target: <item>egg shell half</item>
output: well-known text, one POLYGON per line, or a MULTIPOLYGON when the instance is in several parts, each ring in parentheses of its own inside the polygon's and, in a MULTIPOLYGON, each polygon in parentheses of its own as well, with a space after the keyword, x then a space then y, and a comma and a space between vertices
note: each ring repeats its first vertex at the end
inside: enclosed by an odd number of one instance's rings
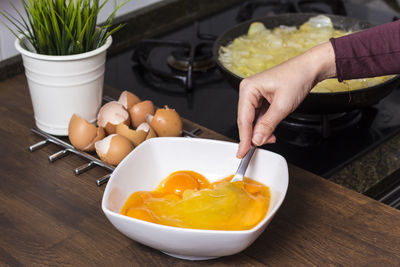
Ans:
POLYGON ((140 102, 141 102, 140 98, 138 97, 134 94, 126 90, 121 93, 119 98, 118 101, 120 103, 124 106, 126 110, 128 110, 134 105, 140 102))
POLYGON ((145 140, 148 134, 148 131, 142 130, 138 128, 137 130, 133 130, 131 129, 126 125, 122 123, 121 122, 118 126, 117 124, 116 133, 123 136, 127 138, 133 143, 135 147, 145 140))
POLYGON ((153 115, 155 111, 155 107, 151 100, 146 100, 141 102, 134 105, 129 111, 129 112, 131 119, 131 123, 134 128, 138 127, 141 123, 146 122, 146 117, 148 114, 153 115))
POLYGON ((100 126, 104 128, 107 134, 112 134, 116 133, 116 127, 119 123, 123 123, 129 126, 130 121, 129 118, 129 114, 122 104, 116 101, 111 101, 102 106, 98 114, 97 123, 100 126))
POLYGON ((89 151, 94 151, 94 142, 95 142, 105 137, 105 133, 103 127, 97 127, 86 120, 75 114, 73 114, 70 120, 68 130, 68 135, 70 143, 76 148, 80 150, 89 151))
POLYGON ((167 107, 162 109, 158 109, 154 115, 151 120, 150 125, 156 132, 157 136, 162 137, 176 137, 181 136, 182 132, 183 125, 182 120, 178 113, 173 109, 167 107))
POLYGON ((129 154, 134 148, 133 144, 130 140, 123 136, 116 134, 111 134, 105 138, 95 143, 96 152, 102 161, 115 166, 119 164, 125 156, 129 154))

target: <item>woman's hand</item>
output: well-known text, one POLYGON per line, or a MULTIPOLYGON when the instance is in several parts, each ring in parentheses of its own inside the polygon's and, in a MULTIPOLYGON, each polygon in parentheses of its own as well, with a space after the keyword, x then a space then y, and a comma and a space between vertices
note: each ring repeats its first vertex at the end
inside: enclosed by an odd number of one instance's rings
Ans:
POLYGON ((258 146, 268 143, 274 143, 276 139, 273 133, 278 124, 288 115, 298 107, 315 84, 322 80, 336 76, 336 69, 334 52, 331 44, 328 42, 313 48, 302 54, 266 71, 245 79, 241 82, 239 90, 238 116, 237 120, 239 131, 240 142, 237 157, 242 158, 247 152, 251 143, 258 146), (259 109, 269 102, 269 106, 264 113, 258 114, 259 109), (255 123, 256 116, 258 118, 255 123))

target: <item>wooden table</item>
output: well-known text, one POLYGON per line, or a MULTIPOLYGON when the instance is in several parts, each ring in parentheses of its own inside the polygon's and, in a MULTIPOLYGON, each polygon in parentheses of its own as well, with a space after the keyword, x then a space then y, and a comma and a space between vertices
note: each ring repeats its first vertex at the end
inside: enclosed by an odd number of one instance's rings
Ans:
MULTIPOLYGON (((121 234, 108 222, 101 209, 101 201, 104 188, 96 185, 95 180, 108 172, 98 167, 78 176, 74 176, 73 169, 87 162, 74 155, 70 155, 53 163, 48 162, 48 156, 60 150, 56 145, 49 145, 35 152, 28 151, 29 146, 42 139, 30 131, 34 124, 31 104, 25 77, 20 75, 0 83, 0 147, 1 151, 0 190, 0 264, 13 266, 30 265, 117 266, 201 266, 205 265, 224 266, 245 266, 354 265, 386 266, 398 265, 400 261, 400 212, 359 194, 337 185, 294 166, 289 166, 290 180, 287 196, 280 210, 266 230, 249 248, 239 254, 208 261, 194 262, 176 259, 160 252, 132 241, 121 234)), ((201 137, 220 139, 227 139, 220 135, 201 127, 203 131, 201 137)), ((115 97, 120 93, 108 87, 105 94, 115 97)), ((185 120, 185 128, 193 129, 199 126, 185 120)))

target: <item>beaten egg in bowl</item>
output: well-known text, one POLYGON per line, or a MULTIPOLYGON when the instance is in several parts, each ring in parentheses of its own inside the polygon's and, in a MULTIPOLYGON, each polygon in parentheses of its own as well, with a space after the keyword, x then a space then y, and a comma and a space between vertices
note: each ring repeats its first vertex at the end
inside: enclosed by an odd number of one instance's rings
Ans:
POLYGON ((223 230, 245 230, 250 229, 257 225, 266 215, 269 205, 270 193, 268 187, 256 181, 246 177, 243 181, 230 182, 234 175, 228 176, 211 184, 202 174, 193 171, 183 170, 172 173, 160 183, 157 189, 152 191, 138 191, 133 193, 125 203, 120 214, 154 223, 177 227, 196 229, 223 230))
MULTIPOLYGON (((163 205, 173 204, 170 208, 180 210, 181 205, 192 204, 197 193, 213 184, 217 185, 219 180, 237 169, 241 159, 236 158, 237 143, 198 138, 172 138, 160 137, 147 140, 138 146, 116 167, 105 189, 102 201, 102 209, 109 220, 121 233, 138 242, 161 251, 175 257, 193 260, 202 260, 235 254, 247 248, 260 236, 276 214, 284 200, 288 186, 289 178, 286 160, 278 154, 262 149, 257 149, 246 172, 246 176, 251 177, 250 185, 245 187, 246 191, 259 197, 267 196, 259 207, 255 201, 253 207, 257 210, 258 218, 245 220, 245 224, 249 224, 248 229, 242 230, 221 230, 217 221, 217 230, 201 229, 190 226, 186 228, 156 223, 147 221, 153 219, 153 215, 159 216, 157 211, 149 214, 144 206, 143 212, 134 209, 130 210, 132 217, 121 214, 125 207, 129 209, 129 200, 132 193, 156 190, 158 194, 166 196, 168 203, 157 203, 163 205), (174 202, 180 202, 181 196, 190 201, 185 204, 182 202, 174 207, 174 202), (208 179, 209 184, 200 176, 190 170, 194 170, 208 179), (177 170, 188 170, 184 171, 174 172, 177 170)), ((225 183, 220 190, 227 190, 227 193, 236 192, 230 183, 225 183)), ((244 203, 248 200, 243 191, 239 194, 225 200, 238 199, 237 196, 243 197, 244 203)), ((231 201, 221 201, 221 206, 228 205, 229 210, 235 206, 231 201)), ((203 196, 199 194, 200 198, 204 197, 205 203, 209 205, 209 195, 203 196)), ((223 225, 228 220, 227 216, 223 216, 223 225)), ((190 218, 184 211, 184 218, 190 218)), ((209 218, 211 223, 217 217, 209 218)), ((230 223, 234 222, 232 216, 230 223)))

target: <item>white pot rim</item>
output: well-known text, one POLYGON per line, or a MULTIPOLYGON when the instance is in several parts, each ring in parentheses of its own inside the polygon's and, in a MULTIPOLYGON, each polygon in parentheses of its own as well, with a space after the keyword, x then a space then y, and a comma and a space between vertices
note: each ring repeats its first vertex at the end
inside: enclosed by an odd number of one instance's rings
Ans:
MULTIPOLYGON (((35 53, 28 50, 27 50, 21 46, 20 41, 19 39, 16 39, 14 43, 16 50, 25 56, 26 56, 37 59, 52 61, 66 61, 79 60, 83 58, 88 58, 100 54, 106 50, 111 46, 112 42, 112 38, 113 37, 109 36, 104 44, 100 47, 94 50, 87 52, 78 54, 70 55, 47 55, 35 53)), ((27 38, 23 35, 18 36, 21 40, 27 38)))

